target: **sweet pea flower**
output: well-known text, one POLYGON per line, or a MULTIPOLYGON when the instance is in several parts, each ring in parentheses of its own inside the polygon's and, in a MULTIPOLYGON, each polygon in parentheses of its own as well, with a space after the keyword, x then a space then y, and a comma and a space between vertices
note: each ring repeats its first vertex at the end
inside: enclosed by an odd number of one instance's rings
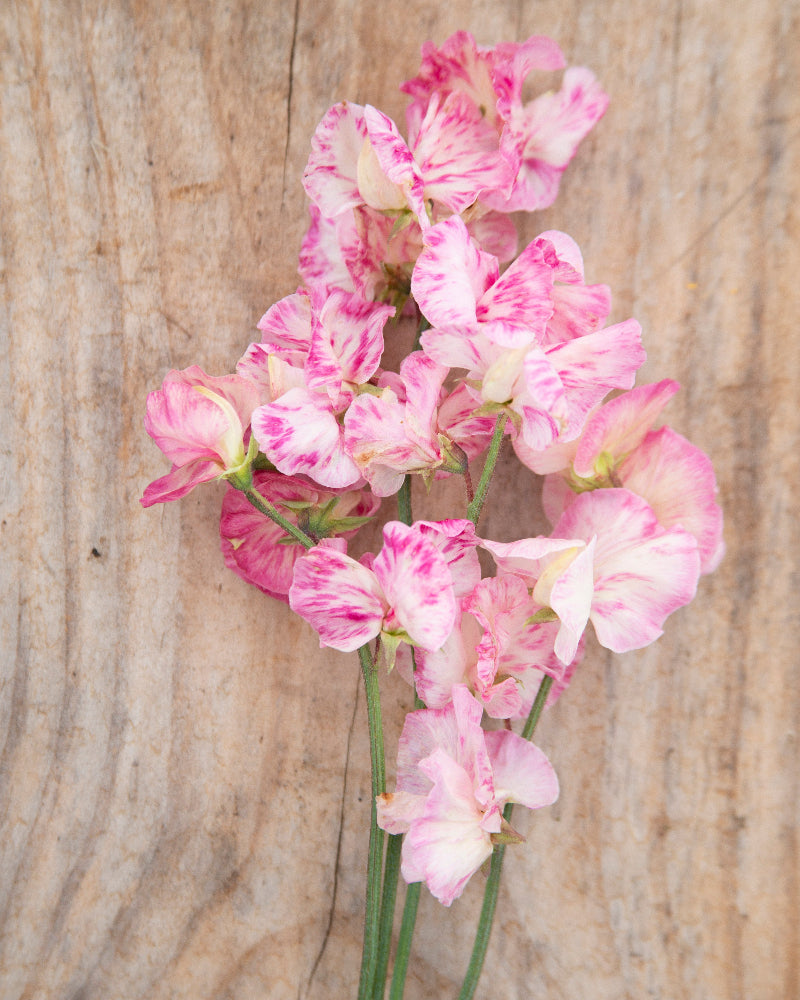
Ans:
POLYGON ((243 473, 255 456, 255 441, 246 442, 252 412, 260 400, 257 388, 239 375, 209 376, 197 365, 182 371, 172 370, 165 376, 161 389, 148 394, 144 428, 173 464, 170 472, 148 485, 141 499, 142 506, 179 499, 201 483, 243 473))
POLYGON ((554 650, 563 663, 569 661, 586 620, 591 620, 600 645, 618 653, 644 647, 660 637, 667 616, 693 599, 701 567, 696 538, 680 527, 663 528, 647 502, 629 490, 616 488, 583 493, 576 497, 555 525, 552 538, 525 539, 507 544, 483 540, 502 572, 514 573, 526 580, 538 605, 553 610, 562 623, 554 650))
POLYGON ((501 811, 507 802, 517 802, 533 810, 552 804, 558 796, 558 782, 552 766, 540 749, 509 730, 485 732, 480 725, 483 709, 464 686, 455 686, 452 702, 444 708, 419 710, 407 715, 398 749, 396 792, 377 797, 378 824, 391 834, 405 834, 402 850, 402 874, 407 883, 425 881, 432 894, 447 907, 462 893, 469 879, 492 853, 495 843, 521 842, 523 838, 504 822, 501 811))
POLYGON ((264 338, 256 356, 252 344, 248 357, 250 369, 264 363, 271 379, 273 360, 277 357, 289 363, 302 362, 302 384, 293 384, 285 393, 258 407, 252 415, 253 432, 262 450, 277 469, 287 475, 306 474, 324 487, 339 488, 351 486, 361 480, 361 473, 346 450, 341 417, 355 396, 359 385, 368 381, 376 372, 383 350, 383 327, 394 310, 391 305, 364 301, 360 296, 338 289, 318 289, 288 297, 269 311, 260 323, 264 338))
POLYGON ((663 527, 681 526, 697 539, 702 573, 713 572, 724 554, 722 535, 722 512, 715 500, 717 489, 712 463, 703 452, 669 427, 651 431, 651 426, 667 402, 679 389, 678 382, 663 380, 657 384, 639 386, 605 403, 590 416, 580 437, 566 446, 556 446, 541 453, 526 454, 524 461, 538 472, 547 474, 543 490, 543 507, 550 521, 556 523, 577 492, 622 486, 645 499, 663 527))
POLYGON ((321 645, 347 652, 355 650, 379 635, 391 669, 398 643, 404 641, 425 649, 437 649, 443 644, 453 627, 457 611, 451 574, 446 560, 437 548, 418 531, 399 522, 389 522, 383 528, 384 546, 369 567, 326 545, 318 546, 296 561, 289 597, 290 606, 318 632, 321 645))
POLYGON ((461 93, 478 108, 499 137, 501 151, 515 168, 515 183, 508 195, 500 191, 488 192, 481 199, 493 208, 503 211, 532 210, 548 207, 556 199, 561 175, 574 155, 579 144, 605 112, 609 100, 589 70, 581 68, 567 68, 560 91, 543 94, 527 103, 523 103, 522 92, 527 77, 534 71, 551 72, 565 67, 563 54, 555 42, 545 36, 533 36, 522 43, 502 43, 492 48, 478 47, 471 33, 460 31, 449 37, 438 50, 430 41, 423 45, 420 74, 400 87, 414 98, 407 112, 409 128, 420 118, 434 95, 444 96, 461 93))

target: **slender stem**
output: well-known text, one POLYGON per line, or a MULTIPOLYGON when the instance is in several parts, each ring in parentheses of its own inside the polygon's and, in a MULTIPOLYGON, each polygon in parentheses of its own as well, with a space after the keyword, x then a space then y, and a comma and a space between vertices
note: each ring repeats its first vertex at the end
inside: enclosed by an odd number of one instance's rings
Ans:
MULTIPOLYGON (((458 1000, 470 1000, 473 996, 479 980, 488 946, 498 896, 505 850, 505 845, 497 845, 492 855, 490 870, 485 890, 483 903, 471 957, 458 1000)), ((546 675, 541 683, 522 733, 523 738, 530 740, 534 732, 553 682, 553 678, 546 675)), ((513 812, 513 803, 507 803, 503 813, 504 820, 510 823, 513 812)))
POLYGON ((499 454, 500 449, 503 439, 504 430, 508 415, 504 412, 499 415, 489 447, 483 469, 474 498, 468 507, 467 516, 476 526, 487 496, 489 486, 499 454))
POLYGON ((384 831, 378 827, 376 798, 385 792, 385 766, 382 723, 377 668, 368 645, 363 645, 358 651, 366 691, 372 779, 371 790, 371 819, 368 857, 366 907, 361 971, 358 996, 359 1000, 368 1000, 372 997, 377 965, 379 940, 381 873, 384 843, 384 831))
POLYGON ((398 517, 401 522, 410 526, 413 522, 413 518, 411 504, 411 475, 407 473, 397 496, 398 508, 398 517))
POLYGON ((411 944, 414 930, 421 887, 421 881, 407 885, 406 896, 396 952, 393 973, 390 990, 390 1000, 402 1000, 411 948, 411 944))
POLYGON ((246 488, 238 487, 254 507, 281 527, 292 537, 307 549, 314 548, 317 543, 300 529, 289 521, 278 512, 277 508, 263 497, 252 487, 246 488))
POLYGON ((382 899, 380 913, 377 963, 374 981, 373 1000, 383 1000, 385 984, 391 946, 391 937, 394 918, 394 912, 401 861, 402 833, 388 836, 384 866, 382 899))

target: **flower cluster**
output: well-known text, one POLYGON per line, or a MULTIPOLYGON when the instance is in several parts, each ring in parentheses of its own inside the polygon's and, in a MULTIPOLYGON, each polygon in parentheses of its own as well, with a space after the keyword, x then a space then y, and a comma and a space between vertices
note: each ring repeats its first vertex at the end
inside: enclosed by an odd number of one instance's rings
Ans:
POLYGON ((316 130, 303 182, 311 202, 311 221, 300 253, 301 288, 270 307, 258 325, 262 338, 248 347, 233 374, 212 378, 196 367, 166 375, 162 388, 148 397, 146 429, 174 465, 144 491, 144 506, 179 498, 201 482, 227 480, 220 530, 225 562, 244 579, 288 604, 317 631, 322 645, 349 652, 376 641, 386 664, 407 681, 425 706, 408 714, 400 741, 396 792, 377 795, 378 822, 385 831, 404 834, 402 872, 407 882, 423 881, 448 906, 498 844, 521 840, 502 812, 511 801, 533 809, 553 803, 559 790, 553 768, 541 750, 511 730, 509 720, 527 718, 542 687, 550 702, 564 691, 582 656, 589 622, 599 643, 616 653, 641 648, 658 638, 668 616, 693 598, 700 574, 711 571, 722 556, 722 519, 709 458, 669 427, 652 428, 678 385, 670 380, 633 387, 645 354, 635 319, 608 325, 612 298, 606 285, 586 283, 581 252, 569 235, 547 230, 519 252, 512 212, 545 208, 555 200, 562 172, 607 105, 607 98, 588 69, 567 68, 560 89, 524 102, 523 85, 538 73, 564 69, 562 51, 543 36, 483 49, 464 31, 437 47, 425 45, 419 74, 402 86, 410 97, 405 134, 377 108, 342 102, 329 109, 316 130), (550 534, 507 542, 484 538, 476 529, 482 497, 473 497, 469 466, 489 449, 482 484, 505 437, 523 465, 541 476, 550 534), (436 522, 399 519, 385 523, 381 551, 357 559, 348 554, 348 540, 417 473, 429 487, 442 476, 464 475, 470 504, 466 516, 436 522), (418 340, 395 372, 384 367, 384 337, 414 318, 418 321, 418 340), (483 577, 479 550, 496 569, 483 577))

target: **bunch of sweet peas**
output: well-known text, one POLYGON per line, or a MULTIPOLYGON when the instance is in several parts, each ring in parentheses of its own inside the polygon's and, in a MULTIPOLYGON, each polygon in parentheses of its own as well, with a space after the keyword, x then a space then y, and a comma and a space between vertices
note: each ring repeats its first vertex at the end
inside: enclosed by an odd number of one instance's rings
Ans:
POLYGON ((298 612, 319 634, 321 645, 359 653, 367 694, 373 781, 365 941, 359 998, 384 996, 398 868, 409 886, 396 954, 391 997, 402 996, 420 882, 448 906, 489 857, 491 862, 480 926, 461 996, 472 997, 486 950, 505 845, 524 840, 510 823, 513 802, 534 809, 551 804, 559 792, 554 769, 530 739, 542 708, 562 693, 580 659, 589 620, 601 645, 616 652, 641 648, 660 636, 666 616, 692 599, 700 574, 712 570, 722 556, 722 521, 711 462, 670 427, 651 428, 678 385, 670 380, 632 388, 645 355, 635 319, 605 327, 611 304, 609 288, 585 283, 581 252, 569 236, 550 230, 519 253, 511 212, 549 207, 578 144, 605 111, 607 98, 588 69, 567 68, 561 88, 524 103, 521 88, 531 72, 563 69, 565 59, 556 44, 543 36, 483 49, 461 31, 438 48, 425 44, 420 73, 401 88, 411 96, 405 140, 392 120, 375 108, 343 102, 330 109, 316 130, 303 183, 313 205, 299 260, 304 286, 271 307, 258 325, 263 338, 248 348, 233 374, 214 378, 197 367, 171 372, 147 401, 146 429, 174 466, 143 493, 144 506, 179 498, 204 481, 227 480, 220 527, 224 560, 240 576, 298 612), (503 543, 479 536, 476 529, 501 444, 507 437, 522 464, 544 477, 543 506, 553 528, 549 535, 503 543), (381 660, 414 687, 416 709, 407 715, 399 745, 395 793, 387 793, 377 676, 381 660), (462 475, 466 486, 466 517, 414 522, 409 498, 413 474, 430 486, 441 477, 462 475), (399 519, 385 523, 381 552, 354 559, 347 542, 396 493, 399 519), (417 341, 397 372, 383 369, 385 330, 409 317, 417 319, 417 341), (482 577, 479 548, 495 562, 495 576, 482 577), (485 452, 482 474, 473 488, 470 465, 485 452), (510 725, 526 719, 520 735, 510 725))

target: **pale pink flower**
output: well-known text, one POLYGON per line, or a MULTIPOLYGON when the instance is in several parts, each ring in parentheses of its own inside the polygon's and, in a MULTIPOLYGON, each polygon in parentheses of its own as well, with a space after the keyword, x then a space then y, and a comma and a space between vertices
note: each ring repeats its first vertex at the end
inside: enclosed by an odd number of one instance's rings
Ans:
POLYGON ((703 573, 711 572, 718 564, 724 552, 722 537, 722 512, 715 499, 717 489, 712 463, 703 452, 671 429, 649 430, 661 410, 680 387, 675 381, 664 380, 656 384, 638 387, 607 402, 590 416, 580 437, 568 445, 524 456, 526 463, 539 473, 561 473, 546 477, 543 493, 544 510, 552 523, 556 522, 577 492, 610 487, 623 487, 645 498, 663 527, 681 526, 697 538, 703 573))
POLYGON ((558 795, 558 782, 552 767, 542 751, 511 731, 484 732, 480 725, 482 708, 463 685, 455 687, 451 704, 442 709, 425 709, 408 714, 398 748, 397 791, 377 797, 379 826, 393 834, 405 833, 402 851, 402 875, 407 882, 425 881, 432 894, 447 907, 462 893, 469 879, 492 853, 497 838, 523 839, 503 822, 502 809, 507 802, 516 802, 534 810, 554 803, 558 795))
MULTIPOLYGON (((269 595, 287 603, 296 560, 305 553, 305 548, 288 537, 284 529, 258 511, 240 491, 229 487, 223 500, 220 524, 221 546, 226 565, 244 579, 269 595)), ((259 471, 253 475, 253 489, 275 506, 281 515, 316 540, 334 535, 349 538, 378 508, 380 501, 368 491, 356 490, 337 492, 322 489, 309 481, 276 473, 259 471)))
POLYGON ((242 471, 255 454, 247 443, 251 414, 260 401, 258 390, 253 384, 237 375, 211 377, 196 365, 182 371, 171 370, 164 379, 161 389, 148 394, 144 428, 173 464, 170 473, 149 484, 140 500, 144 507, 186 496, 196 485, 242 471))
POLYGON ((321 645, 351 652, 380 634, 391 667, 397 643, 406 641, 425 649, 435 649, 442 645, 452 629, 457 612, 452 580, 447 562, 434 545, 413 528, 398 522, 389 522, 383 529, 384 545, 369 568, 344 554, 323 545, 317 546, 297 561, 289 597, 290 606, 319 632, 321 645))

